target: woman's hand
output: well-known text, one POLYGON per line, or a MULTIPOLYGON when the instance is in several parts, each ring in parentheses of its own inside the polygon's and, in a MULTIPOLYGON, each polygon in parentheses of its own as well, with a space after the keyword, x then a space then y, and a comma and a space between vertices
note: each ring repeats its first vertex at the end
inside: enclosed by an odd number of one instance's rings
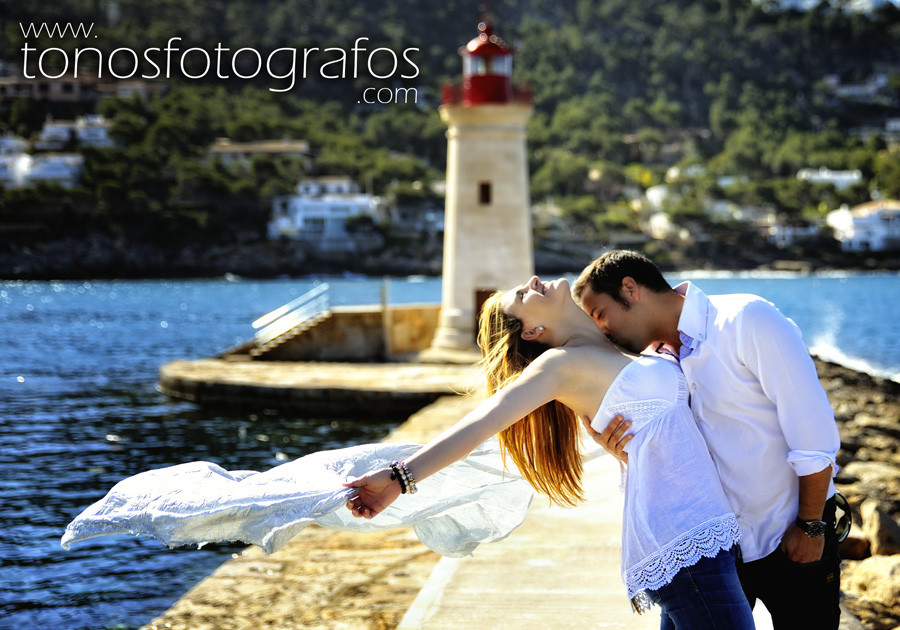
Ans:
POLYGON ((391 479, 391 468, 385 468, 348 481, 342 485, 346 487, 359 489, 358 493, 347 502, 346 506, 352 513, 356 517, 372 518, 384 510, 402 493, 399 482, 391 479))

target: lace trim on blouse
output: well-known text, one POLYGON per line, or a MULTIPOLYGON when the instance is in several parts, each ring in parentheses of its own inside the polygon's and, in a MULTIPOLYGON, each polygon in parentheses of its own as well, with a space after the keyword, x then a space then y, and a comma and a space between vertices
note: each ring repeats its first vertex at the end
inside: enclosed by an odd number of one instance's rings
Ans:
POLYGON ((674 369, 670 371, 675 378, 676 390, 674 399, 656 398, 637 400, 630 400, 610 405, 606 410, 609 416, 621 414, 634 424, 648 424, 670 407, 680 401, 687 402, 689 393, 686 378, 680 369, 674 369))
POLYGON ((672 405, 672 402, 664 399, 647 399, 649 400, 631 401, 615 404, 608 407, 609 417, 621 414, 635 426, 635 430, 648 424, 672 405))
POLYGON ((740 529, 734 514, 727 514, 704 522, 678 537, 655 553, 625 571, 624 579, 628 594, 636 608, 640 609, 639 602, 646 601, 641 592, 647 590, 655 590, 670 582, 680 569, 694 565, 703 557, 713 557, 723 550, 729 549, 740 541, 740 529))

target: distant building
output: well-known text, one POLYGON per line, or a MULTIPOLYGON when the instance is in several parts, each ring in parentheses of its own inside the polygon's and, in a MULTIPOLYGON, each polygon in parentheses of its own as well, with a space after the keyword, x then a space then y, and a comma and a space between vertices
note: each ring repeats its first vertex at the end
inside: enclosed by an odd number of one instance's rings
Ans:
POLYGON ((699 164, 691 164, 683 168, 676 166, 669 167, 666 172, 664 180, 668 183, 674 183, 679 181, 695 179, 706 175, 706 170, 704 166, 699 164))
POLYGON ((388 208, 388 218, 392 225, 392 230, 423 235, 435 235, 443 233, 444 227, 444 208, 433 203, 426 202, 422 203, 408 203, 402 204, 398 203, 388 208))
POLYGON ((137 96, 143 99, 164 93, 168 87, 167 82, 163 80, 101 78, 93 73, 79 70, 77 77, 65 75, 58 78, 47 78, 39 75, 33 78, 26 78, 21 67, 9 66, 6 74, 0 75, 0 103, 18 99, 73 103, 86 103, 95 102, 101 98, 111 96, 126 98, 137 96))
POLYGON ((743 185, 749 183, 749 178, 745 176, 719 176, 716 181, 718 187, 724 189, 725 189, 738 184, 743 185))
POLYGON ((288 238, 304 242, 317 251, 346 252, 362 251, 381 243, 381 236, 369 230, 354 231, 348 228, 348 220, 367 216, 373 224, 381 220, 383 212, 380 199, 360 192, 358 186, 348 178, 331 177, 300 181, 296 194, 280 196, 274 199, 271 218, 268 225, 268 235, 270 239, 288 238))
POLYGON ((671 191, 667 185, 663 184, 658 184, 647 189, 645 193, 645 198, 649 209, 655 212, 663 212, 666 203, 679 197, 671 191))
POLYGON ((227 167, 238 165, 244 168, 249 167, 251 160, 256 156, 293 158, 304 159, 310 157, 310 147, 308 142, 302 140, 282 139, 274 139, 249 142, 234 142, 227 138, 220 138, 207 148, 207 161, 219 160, 227 167))
POLYGON ((862 82, 850 84, 843 84, 838 75, 829 75, 824 78, 824 83, 827 89, 837 97, 845 100, 868 103, 880 103, 888 105, 892 102, 889 92, 890 85, 888 75, 884 73, 875 73, 862 82))
POLYGON ((900 250, 900 201, 892 200, 876 200, 859 205, 851 209, 845 206, 828 214, 825 222, 834 229, 835 238, 839 240, 844 251, 883 251, 900 250))
POLYGON ((862 173, 859 169, 853 170, 832 170, 825 167, 818 168, 806 168, 799 170, 796 176, 798 180, 804 180, 816 184, 832 184, 838 190, 844 190, 854 185, 862 183, 862 173))
POLYGON ((31 167, 33 159, 30 155, 23 153, 5 153, 0 156, 0 184, 7 189, 20 188, 26 185, 25 178, 31 167))
POLYGON ((10 76, 0 76, 0 103, 18 99, 40 100, 42 101, 75 103, 96 100, 97 77, 89 73, 80 73, 78 78, 65 76, 58 78, 27 78, 23 76, 21 69, 11 69, 10 76))
POLYGON ((789 247, 796 244, 815 240, 819 236, 820 228, 817 224, 777 224, 767 227, 767 241, 781 248, 789 247))
POLYGON ((79 154, 50 154, 34 156, 24 177, 23 185, 28 186, 40 183, 56 184, 65 188, 72 188, 79 182, 83 169, 83 156, 79 154))
POLYGON ((680 229, 672 222, 670 216, 663 212, 654 212, 646 221, 643 226, 644 231, 652 238, 658 240, 664 240, 680 229))
POLYGON ((28 149, 28 142, 23 138, 9 134, 0 137, 0 155, 16 155, 26 153, 28 149))
POLYGON ((81 146, 104 148, 111 147, 116 144, 108 134, 112 122, 99 115, 79 116, 76 120, 57 120, 49 119, 45 122, 38 138, 33 145, 36 151, 58 151, 81 146))
POLYGON ((102 79, 97 82, 96 89, 98 96, 102 98, 112 96, 124 99, 129 99, 135 97, 145 100, 152 96, 157 96, 161 95, 167 91, 168 85, 165 81, 159 80, 133 79, 112 80, 102 79))
POLYGON ((109 135, 109 130, 113 122, 100 115, 88 115, 80 117, 76 120, 75 130, 77 141, 79 146, 86 146, 100 148, 107 148, 115 146, 115 143, 109 135))
POLYGON ((44 124, 38 138, 34 144, 35 150, 44 151, 57 151, 67 149, 73 147, 77 141, 76 120, 56 120, 48 119, 44 124))

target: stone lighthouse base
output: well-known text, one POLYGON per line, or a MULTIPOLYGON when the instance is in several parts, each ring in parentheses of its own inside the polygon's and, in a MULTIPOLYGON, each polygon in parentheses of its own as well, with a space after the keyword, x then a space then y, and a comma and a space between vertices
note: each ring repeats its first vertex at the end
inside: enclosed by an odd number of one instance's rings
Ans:
POLYGON ((442 308, 440 313, 438 326, 430 347, 419 354, 419 360, 425 362, 458 363, 474 363, 481 359, 481 354, 475 340, 474 317, 472 313, 467 313, 459 309, 442 308))

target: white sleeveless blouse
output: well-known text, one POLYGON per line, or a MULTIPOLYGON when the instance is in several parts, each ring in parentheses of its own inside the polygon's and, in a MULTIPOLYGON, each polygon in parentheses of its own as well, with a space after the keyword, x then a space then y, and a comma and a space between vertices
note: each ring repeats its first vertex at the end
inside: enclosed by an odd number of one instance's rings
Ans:
POLYGON ((670 582, 677 572, 736 544, 740 538, 740 529, 723 491, 713 462, 688 405, 688 391, 684 376, 676 363, 660 357, 641 357, 625 367, 611 385, 592 423, 595 430, 601 431, 613 416, 619 413, 633 424, 629 431, 634 437, 626 448, 629 460, 625 473, 624 488, 625 494, 622 539, 622 574, 629 596, 633 601, 644 591, 657 589, 670 582))

